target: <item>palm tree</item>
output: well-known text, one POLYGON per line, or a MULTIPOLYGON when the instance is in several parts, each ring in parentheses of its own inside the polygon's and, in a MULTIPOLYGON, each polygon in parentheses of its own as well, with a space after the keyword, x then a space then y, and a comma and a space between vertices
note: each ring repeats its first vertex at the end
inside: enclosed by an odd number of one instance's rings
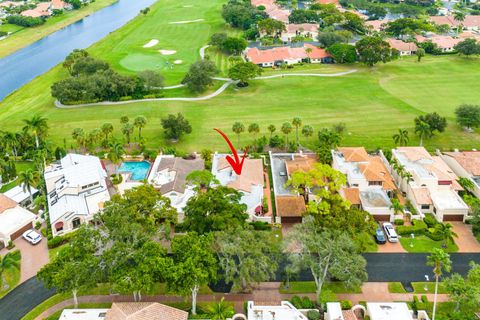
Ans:
POLYGON ((271 139, 273 134, 276 130, 276 129, 275 125, 271 124, 270 124, 267 129, 268 129, 268 130, 270 133, 270 137, 271 139))
POLYGON ((36 147, 38 150, 39 146, 39 138, 46 135, 49 128, 47 123, 47 119, 42 117, 38 115, 34 115, 30 120, 26 119, 22 121, 26 124, 25 125, 23 129, 26 132, 30 132, 34 135, 36 147))
POLYGON ((142 128, 144 128, 146 126, 147 122, 146 118, 143 116, 139 116, 134 119, 134 125, 139 131, 139 140, 141 140, 141 134, 142 128))
POLYGON ((390 209, 393 209, 395 215, 400 214, 398 213, 403 213, 404 207, 400 202, 398 199, 392 199, 390 209))
POLYGON ((234 310, 232 306, 231 306, 225 302, 223 296, 222 298, 219 302, 211 304, 209 306, 207 310, 208 314, 212 320, 224 320, 234 315, 234 310))
POLYGON ((392 137, 396 145, 404 146, 408 144, 409 141, 408 132, 406 129, 398 129, 398 133, 394 134, 393 137, 392 137))
POLYGON ((254 135, 254 139, 256 142, 256 135, 260 132, 260 128, 258 124, 257 123, 254 123, 250 124, 248 128, 248 132, 254 135))
POLYGON ((123 127, 122 128, 122 133, 124 134, 127 139, 127 143, 130 144, 130 137, 134 130, 134 126, 133 125, 129 123, 125 123, 123 127))
POLYGON ((129 117, 125 115, 123 116, 121 116, 120 121, 121 124, 125 124, 129 122, 129 117))
POLYGON ((296 144, 298 147, 299 143, 299 127, 301 127, 302 123, 302 121, 300 117, 294 117, 292 121, 292 123, 296 130, 296 144))
POLYGON ((451 261, 449 255, 443 250, 438 248, 434 248, 430 256, 427 257, 427 265, 433 267, 433 271, 435 278, 435 288, 433 308, 432 316, 432 320, 435 320, 435 316, 437 299, 438 288, 439 278, 443 275, 443 271, 450 272, 451 268, 451 261))
POLYGON ((17 133, 9 132, 5 132, 3 136, 3 142, 7 148, 10 148, 14 157, 14 160, 16 160, 17 156, 17 149, 16 149, 19 142, 19 137, 17 133))
POLYGON ((239 149, 240 147, 240 134, 245 131, 245 127, 242 123, 238 122, 235 122, 232 127, 232 131, 236 134, 237 134, 237 143, 239 149))
POLYGON ((313 135, 314 131, 313 127, 309 125, 305 125, 302 129, 302 134, 306 139, 307 137, 307 139, 313 135))
POLYGON ((85 147, 85 146, 87 139, 85 132, 82 128, 75 128, 72 133, 72 137, 77 143, 79 147, 80 148, 85 147))
POLYGON ((458 22, 459 22, 459 24, 457 28, 457 34, 459 34, 461 29, 463 29, 462 23, 465 19, 465 17, 466 17, 464 13, 460 11, 456 11, 454 14, 454 20, 458 22))
POLYGON ((118 143, 115 143, 111 144, 109 153, 107 154, 107 158, 111 161, 115 168, 115 173, 118 179, 119 174, 118 173, 118 164, 120 163, 125 152, 124 151, 122 144, 118 143))
POLYGON ((102 133, 105 135, 105 141, 108 145, 108 138, 109 134, 113 132, 113 125, 110 123, 104 123, 101 128, 102 133))
POLYGON ((20 253, 19 251, 14 251, 16 252, 8 252, 4 257, 0 257, 0 289, 2 288, 4 280, 3 273, 5 271, 9 269, 14 268, 19 270, 20 268, 20 261, 19 257, 18 257, 20 253))
POLYGON ((102 133, 100 129, 96 128, 89 132, 87 136, 87 143, 91 146, 92 146, 96 145, 101 138, 102 133))
POLYGON ((310 55, 313 51, 313 49, 308 47, 305 49, 305 53, 306 52, 308 59, 309 64, 310 62, 310 55))
POLYGON ((281 128, 282 133, 285 135, 286 139, 286 148, 288 148, 288 143, 289 143, 288 139, 288 135, 290 134, 293 129, 291 124, 288 122, 284 122, 281 128))
POLYGON ((24 171, 19 173, 18 178, 19 183, 23 186, 23 191, 29 193, 30 199, 31 204, 33 204, 33 195, 31 189, 36 186, 39 180, 39 173, 36 171, 31 170, 33 169, 28 169, 24 171))
POLYGON ((430 136, 431 134, 431 129, 429 124, 423 121, 420 121, 416 124, 415 129, 415 133, 419 135, 420 137, 420 146, 423 146, 423 139, 430 136))
POLYGON ((443 246, 445 249, 447 246, 447 242, 454 243, 454 237, 458 239, 458 235, 453 231, 453 225, 449 223, 443 224, 445 223, 439 223, 435 225, 433 232, 437 234, 441 235, 444 241, 443 246))

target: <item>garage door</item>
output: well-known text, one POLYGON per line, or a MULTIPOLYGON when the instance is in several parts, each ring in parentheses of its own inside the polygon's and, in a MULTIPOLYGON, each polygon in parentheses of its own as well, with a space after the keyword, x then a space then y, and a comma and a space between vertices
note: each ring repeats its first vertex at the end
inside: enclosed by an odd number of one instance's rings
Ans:
POLYGON ((33 225, 30 221, 30 223, 26 225, 11 235, 11 239, 12 241, 16 239, 21 236, 26 231, 33 228, 33 225))
POLYGON ((390 215, 373 215, 373 216, 375 220, 375 221, 380 222, 390 222, 390 215))
POLYGON ((443 221, 463 221, 464 215, 444 215, 443 217, 443 221))
POLYGON ((281 217, 281 222, 284 223, 302 223, 302 217, 281 217))

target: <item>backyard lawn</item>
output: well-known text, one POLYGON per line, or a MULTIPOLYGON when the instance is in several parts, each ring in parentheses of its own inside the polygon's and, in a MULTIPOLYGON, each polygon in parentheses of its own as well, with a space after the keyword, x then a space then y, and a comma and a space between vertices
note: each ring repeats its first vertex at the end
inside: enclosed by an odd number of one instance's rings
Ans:
POLYGON ((66 12, 63 14, 49 18, 43 25, 32 28, 24 28, 8 24, 4 25, 0 25, 0 31, 13 32, 7 39, 0 41, 0 58, 4 57, 20 49, 29 45, 34 42, 79 20, 90 14, 118 1, 116 0, 97 0, 91 2, 89 5, 78 10, 74 10, 66 12))
MULTIPOLYGON (((14 288, 16 287, 20 279, 20 268, 15 268, 11 267, 3 271, 2 278, 1 280, 0 278, 0 298, 1 298, 14 288)), ((14 257, 14 259, 20 263, 21 258, 21 254, 20 251, 16 250, 17 251, 13 251, 14 257)), ((2 258, 1 256, 0 259, 2 258)))
MULTIPOLYGON (((410 131, 410 145, 417 145, 419 140, 414 134, 413 119, 422 113, 436 111, 448 118, 449 125, 445 132, 425 141, 425 146, 432 151, 437 148, 447 150, 456 148, 463 149, 478 147, 480 137, 478 133, 465 133, 455 124, 454 110, 461 103, 477 103, 480 99, 480 91, 471 87, 480 71, 480 58, 465 58, 457 56, 427 56, 419 64, 414 57, 406 57, 394 62, 369 68, 356 64, 351 66, 329 65, 302 66, 283 72, 334 73, 354 69, 359 72, 339 77, 290 77, 250 81, 250 87, 239 89, 231 87, 213 99, 201 101, 153 101, 111 106, 102 106, 74 109, 56 109, 49 91, 52 83, 66 76, 66 72, 59 67, 54 68, 9 96, 0 104, 0 120, 5 130, 19 130, 23 119, 39 114, 49 119, 50 138, 55 144, 63 145, 65 138, 67 147, 75 144, 71 136, 73 129, 78 127, 88 131, 99 127, 106 122, 114 123, 116 137, 121 138, 119 119, 125 114, 131 118, 143 114, 149 122, 143 132, 148 147, 157 149, 172 144, 164 139, 160 119, 171 113, 181 112, 191 123, 193 132, 172 145, 180 151, 191 152, 207 148, 227 152, 226 144, 212 128, 218 128, 232 135, 231 126, 236 120, 246 124, 257 122, 260 126, 262 135, 269 135, 266 129, 269 124, 275 124, 280 135, 280 125, 298 115, 316 130, 341 122, 345 123, 347 128, 342 145, 361 146, 371 149, 393 147, 392 135, 401 127, 410 131)), ((220 17, 220 8, 224 0, 199 0, 187 5, 171 0, 158 0, 147 16, 139 16, 89 49, 91 54, 106 60, 118 71, 128 74, 144 68, 152 68, 162 71, 169 85, 179 83, 191 63, 199 58, 199 48, 207 44, 210 34, 223 30, 230 31, 220 17), (166 69, 166 60, 183 60, 182 64, 166 69), (153 38, 160 42, 150 49, 142 47, 153 38), (158 50, 176 50, 175 54, 162 56, 158 50), (198 22, 175 24, 171 22, 205 19, 198 22)), ((229 60, 210 49, 206 51, 225 73, 229 60)), ((178 90, 165 90, 166 97, 193 96, 183 88, 178 90)), ((242 133, 241 145, 253 142, 253 135, 242 133)), ((308 147, 314 146, 315 136, 308 139, 302 138, 299 142, 308 147)), ((266 69, 266 75, 276 72, 266 69)), ((216 89, 222 84, 217 81, 216 89)))
MULTIPOLYGON (((413 289, 413 293, 420 294, 430 293, 434 293, 435 287, 435 283, 433 278, 432 281, 428 282, 412 282, 411 284, 413 289), (424 290, 426 286, 427 290, 424 290)), ((407 293, 407 292, 401 282, 392 282, 388 284, 388 288, 390 293, 407 293)), ((444 284, 440 282, 438 288, 438 293, 440 294, 444 294, 448 293, 444 284)))
MULTIPOLYGON (((444 241, 435 241, 427 237, 422 235, 423 236, 416 236, 413 240, 409 237, 404 237, 400 238, 400 242, 405 250, 412 253, 431 252, 434 248, 438 248, 443 249, 442 245, 443 245, 444 241), (412 245, 413 242, 413 247, 412 245)), ((445 251, 448 252, 458 252, 458 246, 454 243, 449 242, 445 251)))
MULTIPOLYGON (((31 168, 32 169, 34 169, 34 166, 33 162, 27 161, 16 161, 15 164, 17 174, 31 168)), ((0 189, 0 193, 3 193, 13 188, 19 184, 18 180, 17 179, 3 185, 0 189)))

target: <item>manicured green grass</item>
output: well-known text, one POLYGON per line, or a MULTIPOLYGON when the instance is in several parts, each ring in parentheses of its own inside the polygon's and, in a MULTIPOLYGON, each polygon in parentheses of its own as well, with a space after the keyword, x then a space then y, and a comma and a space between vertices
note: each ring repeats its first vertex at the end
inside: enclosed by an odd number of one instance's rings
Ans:
MULTIPOLYGON (((288 290, 282 285, 279 291, 283 294, 293 294, 312 293, 316 293, 316 287, 314 281, 304 281, 298 282, 294 281, 290 282, 288 290)), ((323 285, 322 290, 330 291, 333 293, 360 293, 362 292, 360 287, 349 289, 341 282, 329 282, 323 285)))
MULTIPOLYGON (((111 307, 112 303, 86 303, 82 304, 78 304, 78 309, 108 309, 111 307)), ((56 320, 60 319, 60 317, 64 309, 63 309, 44 319, 47 320, 56 320)), ((74 307, 73 305, 66 308, 65 309, 73 309, 74 307)))
POLYGON ((392 283, 388 283, 388 288, 390 293, 406 293, 406 291, 402 284, 403 283, 397 282, 390 282, 392 283))
MULTIPOLYGON (((434 293, 435 287, 435 283, 433 279, 431 282, 412 282, 412 286, 414 290, 414 293, 422 294, 425 293, 434 293), (427 290, 425 290, 425 285, 427 288, 427 290)), ((438 288, 438 293, 440 294, 444 294, 448 293, 446 288, 444 284, 440 282, 438 288)))
MULTIPOLYGON (((28 169, 34 169, 34 165, 33 162, 25 161, 16 161, 15 164, 17 174, 21 172, 25 171, 28 169)), ((0 188, 0 193, 3 193, 13 188, 19 184, 18 179, 16 179, 4 185, 0 188)))
POLYGON ((1 31, 15 32, 4 40, 0 41, 0 58, 8 55, 32 43, 81 19, 90 14, 116 2, 118 0, 97 0, 89 4, 89 5, 78 10, 67 11, 60 15, 49 18, 46 23, 40 26, 32 28, 24 28, 13 25, 4 25, 0 26, 1 31))
POLYGON ((49 256, 51 262, 55 257, 56 257, 60 250, 64 248, 64 247, 69 244, 67 243, 68 244, 64 244, 58 247, 51 249, 49 249, 49 256))
MULTIPOLYGON (((17 268, 9 268, 4 271, 2 276, 3 278, 4 279, 0 279, 0 299, 4 296, 18 285, 18 283, 20 280, 20 266, 17 270, 17 268), (8 287, 7 286, 4 290, 4 284, 3 282, 4 280, 8 287)), ((18 251, 12 251, 15 253, 14 256, 15 260, 16 260, 20 263, 21 259, 21 255, 20 251, 16 250, 18 251)))
MULTIPOLYGON (((425 236, 417 236, 412 240, 408 237, 400 238, 400 242, 405 250, 409 252, 417 253, 422 252, 431 252, 435 248, 439 248, 443 249, 442 246, 444 242, 442 241, 434 241, 429 238, 425 236), (413 240, 413 248, 410 246, 413 240)), ((448 243, 447 248, 444 250, 447 252, 458 252, 458 246, 453 243, 448 243)))

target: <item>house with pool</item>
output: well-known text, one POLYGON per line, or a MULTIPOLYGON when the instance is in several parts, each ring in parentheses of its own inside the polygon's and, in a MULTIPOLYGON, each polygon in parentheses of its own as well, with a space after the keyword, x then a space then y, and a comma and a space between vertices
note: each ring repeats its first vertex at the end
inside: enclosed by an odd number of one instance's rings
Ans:
POLYGON ((194 186, 188 185, 186 183, 186 176, 193 171, 204 170, 205 166, 204 160, 196 156, 189 158, 176 157, 172 155, 158 155, 148 176, 147 181, 164 196, 170 199, 172 207, 173 207, 179 212, 179 221, 183 221, 183 209, 190 198, 194 196, 195 194, 194 186))
POLYGON ((147 179, 151 169, 152 165, 149 161, 140 159, 128 158, 123 161, 118 169, 118 173, 122 176, 122 180, 120 184, 117 185, 117 190, 120 195, 123 195, 126 190, 129 190, 142 185, 147 179))
POLYGON ((103 207, 104 203, 110 199, 107 183, 107 173, 103 164, 98 157, 87 155, 83 155, 70 153, 60 160, 46 167, 44 174, 47 192, 47 201, 49 209, 49 215, 53 236, 61 235, 72 231, 78 228, 83 223, 87 223, 91 221, 96 213, 100 211, 103 207))

